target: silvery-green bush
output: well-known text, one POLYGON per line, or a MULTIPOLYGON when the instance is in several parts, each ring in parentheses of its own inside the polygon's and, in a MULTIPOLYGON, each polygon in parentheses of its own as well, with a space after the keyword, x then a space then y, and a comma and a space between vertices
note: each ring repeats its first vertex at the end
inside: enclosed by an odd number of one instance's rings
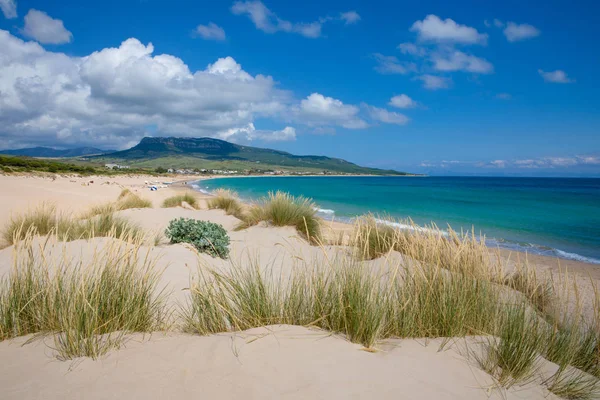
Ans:
POLYGON ((221 225, 211 222, 184 218, 181 218, 170 221, 165 233, 172 243, 190 243, 200 252, 206 253, 216 257, 226 258, 229 253, 229 245, 230 241, 226 231, 221 225))

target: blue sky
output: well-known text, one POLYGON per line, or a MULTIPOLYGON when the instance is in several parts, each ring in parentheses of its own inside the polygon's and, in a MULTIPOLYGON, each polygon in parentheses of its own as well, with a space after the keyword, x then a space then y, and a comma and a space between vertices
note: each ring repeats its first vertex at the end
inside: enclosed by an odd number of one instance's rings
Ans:
POLYGON ((285 1, 163 1, 149 0, 99 2, 0 0, 0 147, 91 145, 104 148, 124 148, 136 143, 143 136, 211 136, 250 145, 280 149, 299 154, 319 154, 344 158, 359 164, 438 174, 600 176, 600 100, 598 96, 600 53, 596 39, 600 34, 596 21, 600 6, 592 2, 542 1, 429 1, 400 3, 396 1, 305 1, 300 4, 285 1))

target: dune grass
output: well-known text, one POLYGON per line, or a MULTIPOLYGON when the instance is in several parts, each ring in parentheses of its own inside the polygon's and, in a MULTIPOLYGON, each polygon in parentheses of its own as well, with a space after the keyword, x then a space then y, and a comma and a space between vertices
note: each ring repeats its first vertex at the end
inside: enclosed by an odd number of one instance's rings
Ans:
POLYGON ((162 206, 164 208, 169 208, 182 206, 183 201, 194 208, 197 208, 197 201, 196 197, 188 193, 184 193, 186 194, 173 196, 168 198, 163 201, 162 206))
POLYGON ((546 314, 552 311, 550 305, 560 301, 550 289, 550 283, 536 276, 526 263, 519 263, 516 270, 510 274, 504 272, 505 265, 490 257, 489 250, 471 236, 413 229, 409 232, 392 232, 385 226, 380 230, 371 223, 372 231, 359 230, 362 234, 369 233, 360 244, 383 255, 397 248, 411 257, 385 257, 376 267, 363 261, 365 253, 321 258, 294 270, 290 276, 284 277, 273 274, 272 268, 261 268, 260 263, 252 261, 248 268, 233 263, 227 271, 200 268, 198 276, 191 284, 189 302, 182 310, 185 331, 202 335, 274 324, 291 324, 317 327, 344 335, 351 341, 372 349, 382 340, 388 338, 444 338, 442 344, 453 338, 474 336, 483 337, 483 352, 473 352, 475 360, 504 387, 526 384, 541 377, 538 367, 542 356, 557 363, 560 371, 570 371, 545 382, 550 391, 572 398, 587 398, 595 393, 597 386, 595 374, 600 360, 597 330, 584 330, 577 317, 571 318, 576 329, 565 331, 566 324, 559 325, 568 339, 561 340, 546 314))
POLYGON ((80 239, 88 239, 94 237, 117 236, 117 237, 128 236, 141 238, 144 234, 138 226, 121 217, 116 216, 109 212, 103 212, 90 217, 84 220, 74 218, 58 212, 55 206, 48 204, 41 204, 40 206, 25 213, 14 216, 2 232, 2 238, 6 245, 12 245, 25 238, 29 235, 38 235, 42 236, 53 234, 57 236, 60 240, 69 241, 80 239))
POLYGON ((240 201, 239 201, 237 193, 233 191, 225 189, 219 189, 215 191, 215 192, 213 197, 208 200, 208 209, 220 209, 224 210, 227 215, 232 215, 239 219, 243 219, 243 207, 240 201))
POLYGON ((295 197, 287 193, 279 191, 275 193, 269 193, 267 197, 262 199, 256 204, 252 206, 241 216, 242 222, 238 227, 239 230, 256 224, 262 221, 267 222, 273 226, 291 226, 295 227, 298 233, 312 244, 320 244, 322 240, 321 224, 319 219, 316 215, 316 205, 312 200, 302 197, 295 197))
POLYGON ((152 202, 139 196, 128 189, 123 189, 115 202, 109 202, 92 206, 80 215, 80 219, 88 219, 98 215, 114 213, 115 212, 135 208, 152 208, 152 202))
POLYGON ((466 234, 459 234, 451 229, 443 231, 434 225, 419 227, 411 221, 398 221, 385 217, 381 219, 370 214, 356 219, 350 243, 356 250, 358 257, 363 260, 375 259, 393 250, 397 251, 415 260, 444 268, 450 271, 457 272, 479 278, 490 279, 501 279, 499 262, 493 263, 488 249, 485 244, 485 237, 477 236, 473 231, 466 234))
POLYGON ((600 398, 600 381, 595 377, 575 368, 571 368, 564 370, 560 370, 547 381, 548 390, 558 396, 566 399, 581 400, 591 400, 600 398))
POLYGON ((155 270, 155 260, 142 253, 139 241, 131 238, 111 241, 100 251, 95 251, 91 261, 71 260, 64 254, 56 256, 40 256, 59 239, 55 236, 38 243, 33 235, 29 235, 15 245, 14 261, 9 275, 0 281, 0 340, 31 334, 53 336, 58 357, 63 360, 83 356, 95 358, 120 345, 126 334, 133 332, 149 332, 161 328, 166 316, 163 298, 157 288, 158 274, 155 270))

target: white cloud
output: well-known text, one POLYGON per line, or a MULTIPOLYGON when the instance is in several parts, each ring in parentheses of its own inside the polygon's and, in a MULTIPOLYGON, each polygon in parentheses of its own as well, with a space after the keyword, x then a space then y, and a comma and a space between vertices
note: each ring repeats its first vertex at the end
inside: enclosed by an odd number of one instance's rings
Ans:
POLYGON ((403 54, 407 54, 419 57, 425 56, 427 53, 426 49, 422 47, 418 46, 413 43, 405 42, 407 43, 401 43, 398 47, 403 54))
POLYGON ((361 17, 354 11, 349 11, 344 13, 340 13, 338 17, 323 17, 309 23, 299 22, 293 22, 280 18, 259 0, 252 0, 250 1, 236 1, 231 8, 232 13, 236 15, 246 15, 255 24, 256 28, 266 33, 272 34, 278 32, 296 33, 309 38, 317 38, 321 36, 322 27, 324 23, 331 21, 343 21, 347 24, 356 23, 361 17))
POLYGON ((355 11, 349 11, 340 14, 340 19, 344 21, 345 21, 346 24, 352 24, 357 22, 361 20, 361 18, 359 14, 355 11))
POLYGON ((0 7, 6 19, 13 19, 17 17, 17 9, 16 2, 13 0, 0 0, 0 7))
MULTIPOLYGON (((167 54, 153 55, 154 48, 151 44, 145 45, 133 38, 125 41, 117 48, 106 48, 84 57, 71 57, 61 53, 47 51, 35 42, 25 42, 0 29, 0 42, 5 45, 0 62, 0 125, 2 129, 0 147, 14 147, 18 145, 95 145, 101 147, 124 147, 150 134, 189 137, 206 136, 225 137, 231 129, 245 127, 258 117, 272 117, 285 113, 293 101, 290 94, 277 88, 271 77, 260 75, 250 76, 231 56, 219 59, 202 70, 192 71, 181 59, 167 54)), ((291 130, 283 130, 270 133, 272 138, 292 138, 291 130)), ((268 141, 266 131, 259 131, 249 136, 268 141)))
POLYGON ((453 81, 449 78, 443 77, 427 74, 419 76, 415 78, 423 82, 424 88, 431 90, 446 89, 450 87, 453 81))
POLYGON ((466 54, 460 51, 453 51, 448 54, 436 53, 432 56, 432 61, 434 64, 434 68, 439 71, 463 71, 475 73, 486 74, 492 73, 494 69, 492 64, 487 61, 487 60, 466 54))
POLYGON ((506 100, 510 100, 512 99, 512 95, 508 93, 499 93, 495 96, 497 99, 506 100))
POLYGON ((538 72, 543 78, 546 82, 559 83, 565 84, 566 83, 572 83, 576 81, 568 77, 568 76, 565 72, 561 70, 549 71, 547 72, 539 68, 538 72))
POLYGON ((380 53, 376 53, 372 55, 378 64, 374 67, 376 71, 382 74, 405 74, 416 71, 416 66, 414 63, 400 62, 397 57, 393 56, 386 56, 380 53))
POLYGON ((503 28, 505 25, 502 21, 498 19, 494 19, 494 25, 498 28, 503 28))
POLYGON ((401 94, 392 97, 389 102, 389 105, 398 108, 410 108, 415 107, 417 106, 417 102, 416 102, 408 96, 405 94, 401 94))
POLYGON ((528 39, 536 37, 540 35, 540 31, 532 25, 526 24, 517 24, 513 22, 508 22, 503 32, 509 42, 514 42, 528 39))
POLYGON ((345 104, 340 100, 324 96, 318 93, 313 93, 301 101, 299 107, 296 107, 295 112, 297 118, 310 126, 327 125, 334 125, 341 126, 348 129, 362 129, 368 127, 368 124, 358 116, 360 110, 357 106, 345 104))
POLYGON ((505 168, 507 164, 508 163, 504 160, 493 160, 495 161, 491 161, 490 164, 491 166, 499 168, 505 168))
POLYGON ((208 23, 210 24, 204 25, 198 25, 196 29, 196 33, 202 37, 203 39, 210 40, 222 41, 226 39, 226 35, 224 29, 217 25, 212 22, 208 23))
POLYGON ((429 15, 422 21, 416 21, 409 30, 417 32, 419 40, 426 41, 430 41, 442 43, 477 44, 486 44, 487 40, 487 34, 481 34, 474 28, 465 25, 457 24, 454 20, 450 19, 441 20, 437 15, 429 15))
POLYGON ((409 122, 409 118, 403 114, 398 113, 389 111, 385 109, 379 108, 372 106, 364 105, 367 109, 370 116, 373 120, 389 124, 404 125, 409 122))
POLYGON ((220 138, 237 143, 247 143, 255 140, 270 141, 268 142, 277 141, 292 141, 296 140, 296 129, 288 126, 283 129, 278 131, 257 130, 252 122, 247 125, 242 127, 231 128, 225 131, 220 134, 220 138))
POLYGON ((25 24, 22 32, 26 36, 34 39, 43 44, 62 44, 70 42, 72 39, 72 33, 65 28, 62 20, 52 18, 45 13, 32 8, 24 18, 25 24))

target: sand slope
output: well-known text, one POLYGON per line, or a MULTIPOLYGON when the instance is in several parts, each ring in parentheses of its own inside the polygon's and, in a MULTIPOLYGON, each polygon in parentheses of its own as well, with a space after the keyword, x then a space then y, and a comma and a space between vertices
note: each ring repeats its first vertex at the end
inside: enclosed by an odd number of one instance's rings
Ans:
POLYGON ((556 397, 535 385, 508 391, 485 391, 492 383, 488 375, 469 364, 460 354, 459 345, 438 352, 440 340, 432 340, 427 346, 416 340, 388 341, 380 353, 364 352, 359 346, 325 332, 294 326, 275 326, 231 334, 224 334, 205 337, 154 334, 147 342, 140 336, 130 339, 125 348, 112 352, 100 360, 81 359, 70 362, 53 361, 50 357, 50 350, 40 341, 21 347, 24 338, 0 344, 0 352, 4 361, 0 367, 0 385, 3 399, 152 399, 178 398, 243 399, 456 399, 552 399, 556 397))

